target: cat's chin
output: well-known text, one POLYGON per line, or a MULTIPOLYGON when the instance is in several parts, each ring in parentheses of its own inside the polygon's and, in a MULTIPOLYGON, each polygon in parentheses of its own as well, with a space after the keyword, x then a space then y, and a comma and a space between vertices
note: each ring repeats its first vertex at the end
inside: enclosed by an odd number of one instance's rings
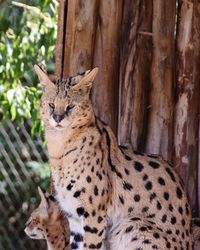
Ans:
POLYGON ((31 231, 26 228, 24 230, 27 236, 28 236, 33 239, 43 239, 43 237, 42 236, 38 236, 38 235, 31 231))

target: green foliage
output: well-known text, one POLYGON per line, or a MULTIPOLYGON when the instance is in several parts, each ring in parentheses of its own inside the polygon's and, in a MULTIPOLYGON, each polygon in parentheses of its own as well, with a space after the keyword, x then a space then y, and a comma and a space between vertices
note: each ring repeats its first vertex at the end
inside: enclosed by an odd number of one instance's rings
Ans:
POLYGON ((38 0, 16 1, 9 1, 0 2, 0 7, 2 11, 0 13, 0 75, 0 108, 3 115, 3 121, 9 119, 23 122, 25 118, 30 118, 32 121, 32 132, 35 133, 41 129, 41 124, 39 116, 39 100, 41 93, 40 87, 38 85, 38 80, 33 69, 33 65, 36 64, 42 65, 50 72, 54 70, 54 57, 56 34, 57 12, 57 0, 38 0))

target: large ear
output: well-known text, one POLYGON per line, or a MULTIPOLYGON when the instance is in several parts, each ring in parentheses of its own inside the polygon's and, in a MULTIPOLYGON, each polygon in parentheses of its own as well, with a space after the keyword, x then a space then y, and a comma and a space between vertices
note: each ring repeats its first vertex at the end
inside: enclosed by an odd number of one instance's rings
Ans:
POLYGON ((98 68, 97 67, 92 70, 90 70, 85 72, 85 76, 80 80, 80 82, 73 86, 72 87, 71 89, 76 91, 81 90, 88 90, 86 91, 90 90, 94 80, 98 72, 98 68))
POLYGON ((38 65, 34 65, 35 72, 37 73, 39 80, 42 86, 44 87, 48 86, 52 88, 56 89, 56 88, 55 84, 51 81, 47 75, 38 65))
POLYGON ((47 198, 46 200, 45 194, 39 186, 38 185, 38 190, 41 200, 39 207, 42 207, 47 209, 48 207, 47 198))

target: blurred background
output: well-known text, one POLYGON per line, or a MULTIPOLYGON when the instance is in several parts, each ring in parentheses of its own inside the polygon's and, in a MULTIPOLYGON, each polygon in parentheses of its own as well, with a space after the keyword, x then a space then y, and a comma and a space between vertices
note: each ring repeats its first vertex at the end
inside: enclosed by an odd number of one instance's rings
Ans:
POLYGON ((38 80, 32 67, 36 63, 43 66, 50 72, 54 72, 54 55, 56 39, 57 23, 57 8, 58 4, 56 0, 22 0, 18 1, 0 0, 0 215, 0 250, 9 250, 42 249, 42 242, 29 239, 24 232, 24 225, 31 212, 39 204, 37 189, 38 184, 47 190, 49 186, 49 168, 46 147, 44 143, 43 132, 43 128, 39 118, 39 98, 41 94, 41 90, 38 86, 38 80))

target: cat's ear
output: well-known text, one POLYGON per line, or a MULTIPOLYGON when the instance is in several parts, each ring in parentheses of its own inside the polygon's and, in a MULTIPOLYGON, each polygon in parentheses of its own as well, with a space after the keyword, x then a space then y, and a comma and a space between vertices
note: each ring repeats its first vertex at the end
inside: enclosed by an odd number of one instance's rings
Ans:
POLYGON ((45 87, 49 87, 55 89, 56 89, 56 85, 50 80, 48 76, 38 65, 34 65, 34 67, 35 71, 38 76, 39 80, 41 84, 45 89, 45 87))
POLYGON ((82 90, 85 94, 85 92, 89 92, 89 91, 91 88, 96 76, 98 72, 98 68, 97 67, 91 70, 86 71, 83 77, 76 85, 72 86, 71 90, 72 89, 73 90, 82 92, 82 90))
POLYGON ((38 190, 41 200, 39 207, 43 207, 43 208, 47 209, 48 205, 47 198, 45 197, 45 193, 38 185, 38 190))

